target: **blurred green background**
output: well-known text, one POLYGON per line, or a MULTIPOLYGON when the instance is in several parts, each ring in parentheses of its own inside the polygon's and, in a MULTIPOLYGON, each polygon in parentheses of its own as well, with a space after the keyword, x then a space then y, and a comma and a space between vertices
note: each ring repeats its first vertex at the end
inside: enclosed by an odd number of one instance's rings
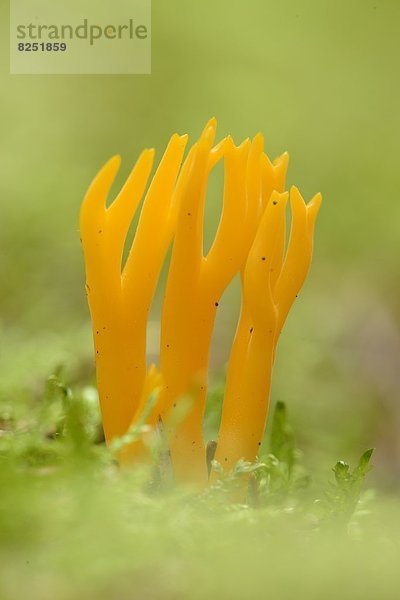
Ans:
MULTIPOLYGON (((314 261, 310 276, 281 336, 271 399, 287 402, 307 464, 333 464, 339 457, 354 460, 367 447, 376 446, 374 478, 383 486, 394 489, 400 482, 400 435, 399 234, 400 204, 397 189, 400 85, 398 78, 398 29, 400 6, 398 0, 284 0, 275 3, 268 0, 186 2, 153 0, 151 76, 9 76, 8 71, 8 16, 6 3, 2 0, 1 134, 0 141, 1 196, 0 231, 0 400, 4 408, 18 401, 21 390, 40 390, 44 379, 59 364, 65 364, 72 381, 94 377, 89 316, 85 298, 83 265, 78 229, 78 212, 86 187, 101 165, 116 152, 123 156, 120 185, 143 147, 156 147, 158 158, 172 132, 188 132, 193 142, 210 116, 217 116, 219 137, 231 133, 237 141, 262 130, 271 158, 288 149, 290 156, 288 184, 296 183, 306 198, 321 190, 324 201, 317 225, 314 261)), ((218 381, 226 362, 239 306, 237 282, 223 299, 213 342, 212 377, 218 381)), ((221 182, 217 175, 210 184, 206 220, 210 236, 215 229, 221 202, 221 182)), ((158 297, 149 332, 150 354, 157 352, 158 297)))

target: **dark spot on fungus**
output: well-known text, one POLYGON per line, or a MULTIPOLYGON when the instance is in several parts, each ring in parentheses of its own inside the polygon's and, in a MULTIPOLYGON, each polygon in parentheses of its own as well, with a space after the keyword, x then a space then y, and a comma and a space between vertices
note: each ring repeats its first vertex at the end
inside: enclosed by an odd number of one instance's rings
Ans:
POLYGON ((168 344, 166 344, 166 347, 169 348, 171 346, 168 344))
POLYGON ((226 456, 224 460, 225 460, 225 461, 226 463, 228 459, 227 458, 226 456))
POLYGON ((261 446, 261 442, 258 442, 258 446, 261 446))
POLYGON ((254 329, 252 326, 250 329, 250 333, 252 333, 254 329))
POLYGON ((174 403, 173 405, 174 409, 176 407, 176 403, 174 403))
POLYGON ((99 333, 98 329, 96 332, 97 336, 99 333))
POLYGON ((101 228, 99 231, 98 229, 98 233, 101 234, 102 232, 101 228))
POLYGON ((277 205, 278 203, 278 201, 277 200, 273 200, 273 205, 277 205))
POLYGON ((195 441, 192 441, 192 445, 196 444, 195 443, 195 441))
POLYGON ((266 259, 266 257, 264 256, 260 258, 262 259, 260 260, 265 261, 266 259))
POLYGON ((188 211, 187 216, 191 216, 191 213, 189 212, 188 211))
POLYGON ((217 302, 215 302, 215 306, 218 307, 219 305, 219 303, 217 302))

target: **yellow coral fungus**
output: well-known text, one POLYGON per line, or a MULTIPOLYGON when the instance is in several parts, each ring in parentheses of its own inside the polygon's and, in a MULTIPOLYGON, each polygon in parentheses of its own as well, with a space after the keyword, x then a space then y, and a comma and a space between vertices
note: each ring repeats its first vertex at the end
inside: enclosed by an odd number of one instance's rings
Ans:
POLYGON ((122 189, 110 206, 106 207, 107 196, 119 168, 120 160, 117 156, 108 162, 99 173, 89 188, 81 209, 80 228, 86 267, 86 290, 91 313, 96 357, 96 371, 105 437, 109 440, 126 432, 137 410, 146 374, 146 327, 149 310, 162 264, 174 230, 176 211, 174 205, 175 185, 187 138, 173 135, 145 197, 136 234, 122 273, 121 266, 124 246, 128 230, 142 196, 152 167, 154 150, 146 150, 142 153, 122 189))
POLYGON ((306 277, 311 262, 314 222, 322 198, 318 193, 307 206, 295 187, 291 189, 292 227, 286 256, 277 276, 275 270, 281 261, 282 240, 285 232, 282 226, 288 194, 272 193, 264 213, 244 269, 242 278, 243 298, 242 311, 229 362, 226 391, 215 459, 228 470, 240 459, 255 461, 264 432, 269 400, 269 394, 275 351, 279 335, 290 308, 306 277))
MULTIPOLYGON (((136 232, 125 266, 121 267, 126 235, 147 183, 153 160, 153 150, 144 150, 122 190, 107 209, 106 198, 119 166, 119 158, 111 159, 99 173, 89 189, 81 209, 81 233, 86 265, 88 298, 93 324, 97 377, 103 422, 107 441, 124 434, 141 417, 147 397, 155 387, 161 391, 148 419, 150 426, 162 420, 169 445, 176 480, 207 483, 207 471, 203 427, 210 345, 220 297, 235 275, 240 272, 242 281, 242 309, 230 358, 216 458, 228 470, 240 459, 254 460, 263 434, 267 415, 272 368, 279 334, 292 304, 307 274, 311 260, 314 225, 321 199, 317 194, 307 206, 295 187, 291 191, 292 227, 285 253, 285 206, 288 196, 284 191, 288 154, 284 154, 272 163, 265 153, 261 133, 237 146, 229 135, 214 147, 216 120, 211 119, 181 165, 187 136, 173 135, 145 196, 136 232), (173 245, 163 305, 161 325, 160 373, 152 365, 146 374, 146 325, 150 306, 167 249, 173 238, 173 245), (223 209, 215 238, 207 255, 203 255, 203 228, 205 195, 210 172, 221 159, 224 163, 223 209), (181 409, 189 397, 185 412, 181 409)), ((144 448, 139 441, 134 447, 126 449, 121 458, 134 460, 143 455, 144 448)))

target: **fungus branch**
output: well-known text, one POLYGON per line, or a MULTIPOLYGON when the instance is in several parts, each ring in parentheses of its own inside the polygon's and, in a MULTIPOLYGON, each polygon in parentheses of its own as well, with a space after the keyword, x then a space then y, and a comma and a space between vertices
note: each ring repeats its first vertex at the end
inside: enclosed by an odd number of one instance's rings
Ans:
POLYGON ((278 338, 289 311, 305 279, 311 262, 314 223, 321 201, 319 193, 306 205, 297 188, 292 187, 290 196, 292 212, 292 225, 287 251, 283 263, 285 205, 288 195, 273 192, 266 208, 242 275, 242 310, 229 362, 225 397, 215 459, 227 470, 231 470, 238 460, 255 461, 264 432, 269 401, 270 386, 273 366, 278 338), (282 264, 278 276, 275 270, 282 264))
POLYGON ((82 206, 80 220, 81 234, 86 266, 87 281, 86 288, 92 320, 96 360, 96 370, 104 430, 107 440, 126 433, 138 408, 146 375, 146 326, 149 309, 165 254, 172 237, 176 210, 172 210, 175 183, 186 143, 186 137, 173 136, 167 148, 145 197, 140 219, 127 262, 121 276, 121 266, 126 237, 131 223, 144 192, 152 167, 154 150, 146 150, 142 153, 123 187, 111 205, 107 209, 106 204, 109 191, 118 171, 120 163, 119 157, 114 157, 99 172, 89 189, 82 206))

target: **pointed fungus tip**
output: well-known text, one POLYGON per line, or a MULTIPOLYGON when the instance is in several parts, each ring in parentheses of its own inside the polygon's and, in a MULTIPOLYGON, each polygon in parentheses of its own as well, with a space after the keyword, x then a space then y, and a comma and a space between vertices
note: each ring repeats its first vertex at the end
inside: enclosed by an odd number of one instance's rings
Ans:
POLYGON ((307 206, 310 207, 314 207, 317 211, 321 205, 322 201, 322 195, 319 191, 318 193, 313 196, 313 197, 309 202, 307 206))
POLYGON ((272 171, 274 163, 271 163, 271 161, 269 157, 265 151, 263 151, 261 157, 261 161, 263 168, 267 168, 269 172, 272 171))
POLYGON ((321 193, 316 193, 306 206, 306 211, 308 222, 308 224, 312 231, 313 226, 314 226, 317 215, 318 215, 322 200, 322 196, 321 193))
POLYGON ((140 159, 147 161, 151 163, 154 159, 155 153, 155 149, 153 148, 145 148, 142 152, 139 158, 140 159))
POLYGON ((287 201, 289 198, 289 192, 287 191, 285 191, 280 194, 285 201, 287 201))
POLYGON ((188 134, 181 134, 175 133, 171 136, 169 144, 170 143, 175 142, 186 143, 188 139, 188 134))
POLYGON ((315 203, 321 203, 322 201, 322 193, 320 192, 318 192, 312 199, 311 201, 315 203))
POLYGON ((280 155, 276 158, 274 159, 273 164, 275 166, 287 166, 289 161, 289 153, 286 151, 280 155))
POLYGON ((290 195, 296 196, 300 196, 302 198, 301 194, 297 186, 293 185, 292 185, 290 189, 290 195))
POLYGON ((203 132, 202 137, 206 143, 212 145, 215 135, 215 128, 211 126, 208 126, 203 132))
POLYGON ((121 155, 115 154, 117 155, 112 156, 106 164, 105 166, 114 167, 112 168, 118 169, 121 164, 122 160, 121 155))
POLYGON ((215 118, 211 118, 206 124, 201 133, 200 138, 207 136, 207 138, 210 134, 209 132, 211 131, 213 136, 214 134, 215 136, 217 123, 215 118))
POLYGON ((224 150, 229 143, 229 142, 228 138, 231 136, 224 137, 221 141, 216 144, 212 150, 213 153, 218 153, 224 150))
POLYGON ((286 191, 281 193, 275 190, 274 190, 271 195, 271 201, 273 205, 277 205, 278 203, 284 205, 286 205, 287 202, 289 197, 289 192, 286 191))
POLYGON ((248 137, 247 136, 237 147, 238 149, 243 150, 249 149, 251 142, 250 138, 248 137))
POLYGON ((290 199, 292 206, 296 205, 298 206, 302 206, 306 207, 306 204, 304 199, 298 188, 294 185, 290 187, 290 199))
POLYGON ((233 137, 229 134, 224 140, 225 146, 230 149, 234 147, 236 147, 233 137))
POLYGON ((262 155, 264 147, 263 144, 263 139, 261 135, 262 134, 257 134, 251 141, 249 152, 252 157, 261 160, 262 155))
POLYGON ((256 150, 257 150, 260 152, 262 152, 264 148, 264 137, 262 133, 260 132, 259 132, 254 136, 253 140, 253 144, 256 150))
POLYGON ((111 177, 112 179, 115 177, 119 170, 122 160, 120 155, 114 155, 105 163, 96 176, 100 176, 102 178, 107 177, 105 178, 111 177))

